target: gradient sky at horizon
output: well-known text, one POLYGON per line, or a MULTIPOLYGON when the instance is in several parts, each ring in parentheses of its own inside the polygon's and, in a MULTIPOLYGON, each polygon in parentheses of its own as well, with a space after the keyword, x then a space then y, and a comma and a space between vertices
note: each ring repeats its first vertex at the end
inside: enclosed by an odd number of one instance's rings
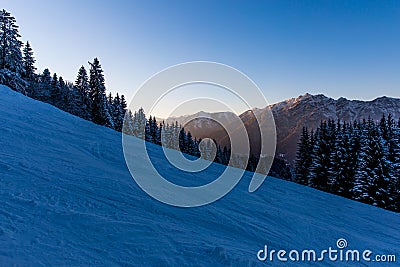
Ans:
POLYGON ((29 40, 34 50, 38 68, 41 72, 45 67, 71 81, 75 79, 78 68, 95 57, 99 58, 105 72, 107 89, 113 92, 122 92, 129 100, 137 88, 148 78, 166 67, 188 61, 203 60, 219 62, 229 65, 245 73, 263 90, 270 104, 309 92, 313 94, 321 93, 334 98, 342 97, 367 100, 382 96, 400 97, 400 1, 307 1, 171 1, 96 1, 92 0, 30 1, 14 0, 5 2, 1 5, 16 17, 23 41, 29 40))

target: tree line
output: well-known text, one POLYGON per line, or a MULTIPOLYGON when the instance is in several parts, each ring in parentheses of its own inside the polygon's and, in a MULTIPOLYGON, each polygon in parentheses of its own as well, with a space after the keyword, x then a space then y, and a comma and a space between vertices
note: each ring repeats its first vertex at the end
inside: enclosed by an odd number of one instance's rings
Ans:
POLYGON ((79 69, 75 83, 65 81, 62 76, 55 73, 51 74, 48 68, 45 68, 42 73, 36 73, 34 52, 28 40, 25 45, 19 40, 20 36, 15 18, 8 12, 3 9, 0 12, 0 82, 19 92, 37 100, 51 104, 67 112, 98 124, 103 125, 121 131, 126 108, 126 101, 124 96, 117 93, 114 98, 110 93, 107 98, 106 93, 105 80, 101 65, 98 59, 94 58, 93 62, 89 62, 89 74, 84 66, 79 69))
POLYGON ((384 114, 379 122, 375 122, 370 118, 366 120, 350 122, 322 121, 317 129, 310 131, 304 126, 298 145, 294 182, 365 203, 398 212, 400 212, 400 120, 396 122, 390 113, 386 118, 384 114))
POLYGON ((156 117, 152 116, 147 119, 143 109, 141 108, 132 114, 130 110, 127 111, 125 118, 125 122, 123 130, 124 134, 132 135, 145 140, 145 141, 176 150, 180 150, 183 153, 197 157, 201 157, 205 159, 214 161, 221 164, 228 165, 230 157, 230 150, 226 146, 223 148, 214 140, 207 139, 207 140, 198 139, 192 136, 191 132, 186 130, 177 122, 170 124, 163 121, 158 124, 156 117))

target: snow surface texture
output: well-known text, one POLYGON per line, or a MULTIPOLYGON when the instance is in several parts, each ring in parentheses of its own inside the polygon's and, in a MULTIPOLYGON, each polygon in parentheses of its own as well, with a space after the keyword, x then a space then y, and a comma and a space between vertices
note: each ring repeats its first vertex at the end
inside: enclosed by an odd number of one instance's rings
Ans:
MULTIPOLYGON (((351 249, 368 249, 381 254, 396 254, 400 259, 400 215, 318 191, 292 183, 269 177, 257 192, 251 193, 247 191, 251 175, 247 173, 239 183, 227 196, 212 204, 197 208, 177 208, 163 204, 151 198, 138 187, 128 171, 123 157, 120 134, 110 129, 93 124, 61 111, 47 104, 35 101, 13 91, 4 86, 0 86, 0 266, 35 266, 39 265, 54 266, 77 265, 116 266, 122 265, 141 266, 258 266, 276 266, 311 265, 307 263, 258 262, 256 254, 266 244, 271 249, 324 249, 330 246, 336 249, 336 239, 346 238, 351 249)), ((220 173, 224 166, 213 163, 209 170, 195 177, 207 183, 212 173, 220 173)), ((344 266, 345 262, 330 262, 326 260, 320 266, 344 266)), ((175 179, 183 184, 193 176, 180 174, 175 179)), ((148 145, 156 157, 160 150, 158 146, 148 145)), ((168 173, 170 166, 165 163, 158 167, 168 173)), ((387 266, 398 266, 399 258, 396 263, 386 263, 387 266)), ((386 264, 370 264, 376 267, 386 264)), ((361 266, 359 262, 350 266, 361 266)))

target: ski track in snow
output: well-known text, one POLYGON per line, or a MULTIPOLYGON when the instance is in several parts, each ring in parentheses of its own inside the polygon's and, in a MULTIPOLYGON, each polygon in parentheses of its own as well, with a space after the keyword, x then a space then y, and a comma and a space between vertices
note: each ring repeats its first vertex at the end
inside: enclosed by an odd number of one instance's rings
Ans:
MULTIPOLYGON (((247 173, 240 182, 228 195, 214 203, 202 207, 185 209, 168 206, 153 199, 141 190, 130 176, 123 157, 120 134, 107 128, 96 125, 61 111, 49 105, 28 98, 0 85, 0 266, 64 266, 68 265, 125 266, 272 266, 314 265, 327 266, 345 266, 346 262, 300 263, 258 262, 256 252, 266 244, 271 249, 315 249, 336 248, 336 240, 342 237, 348 240, 349 248, 362 250, 368 249, 381 254, 397 254, 397 263, 377 264, 373 266, 396 266, 400 260, 400 218, 397 214, 292 183, 269 177, 255 194, 246 192, 252 175, 247 173)), ((224 166, 213 164, 208 170, 194 177, 208 182, 210 176, 220 173, 224 166)), ((162 153, 160 147, 150 144, 149 150, 159 163, 164 160, 161 156, 157 158, 157 153, 162 153)), ((181 175, 173 178, 178 183, 187 183, 194 175, 181 175)), ((162 163, 159 167, 173 176, 173 169, 162 163)), ((360 263, 352 263, 348 266, 364 266, 360 263)))

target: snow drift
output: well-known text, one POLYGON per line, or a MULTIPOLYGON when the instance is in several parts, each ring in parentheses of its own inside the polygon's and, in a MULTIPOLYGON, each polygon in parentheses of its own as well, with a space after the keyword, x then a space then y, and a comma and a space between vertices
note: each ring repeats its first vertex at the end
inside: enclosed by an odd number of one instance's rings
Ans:
MULTIPOLYGON (((267 245, 272 249, 323 249, 330 246, 335 247, 337 238, 345 238, 351 248, 362 250, 369 249, 375 253, 399 255, 400 241, 400 215, 315 190, 303 186, 269 177, 257 192, 249 194, 247 190, 251 175, 247 173, 235 188, 224 198, 207 206, 186 209, 169 206, 156 201, 141 190, 130 176, 123 157, 120 133, 91 123, 61 111, 49 105, 28 98, 4 86, 0 87, 0 265, 30 266, 35 265, 89 265, 108 266, 121 265, 144 266, 180 266, 184 265, 209 266, 232 265, 236 266, 273 265, 290 266, 294 263, 263 262, 257 261, 257 251, 267 245)), ((221 172, 224 166, 213 163, 209 169, 195 178, 207 183, 211 174, 221 172)), ((320 266, 342 266, 347 263, 323 261, 320 266)), ((161 148, 150 144, 149 148, 156 158, 161 148)), ((193 176, 180 174, 175 178, 183 183, 193 176)), ((159 164, 163 172, 169 172, 169 164, 159 164)), ((397 263, 387 263, 389 267, 397 263)))

